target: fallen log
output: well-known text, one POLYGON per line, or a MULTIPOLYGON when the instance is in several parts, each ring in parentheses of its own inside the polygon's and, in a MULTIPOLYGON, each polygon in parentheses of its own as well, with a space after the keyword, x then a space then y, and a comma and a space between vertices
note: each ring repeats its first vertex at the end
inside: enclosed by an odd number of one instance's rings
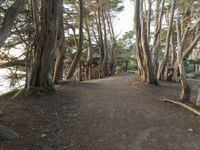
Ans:
POLYGON ((180 102, 172 100, 166 99, 160 99, 163 100, 165 102, 172 103, 183 108, 184 108, 189 111, 199 116, 200 116, 200 111, 197 110, 193 108, 192 107, 180 102))

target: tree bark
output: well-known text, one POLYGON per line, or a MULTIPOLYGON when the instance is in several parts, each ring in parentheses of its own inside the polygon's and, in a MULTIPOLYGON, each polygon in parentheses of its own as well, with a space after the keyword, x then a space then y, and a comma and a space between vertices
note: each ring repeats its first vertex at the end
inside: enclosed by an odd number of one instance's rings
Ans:
POLYGON ((110 34, 111 40, 110 39, 111 43, 111 47, 110 62, 110 67, 111 75, 114 75, 115 73, 116 58, 116 49, 115 51, 116 47, 116 42, 114 30, 111 18, 111 16, 110 12, 108 12, 107 17, 107 22, 110 34))
MULTIPOLYGON (((154 40, 152 48, 153 56, 153 60, 152 58, 153 64, 153 70, 155 75, 157 74, 158 68, 158 50, 160 46, 160 34, 161 28, 163 17, 163 12, 165 0, 162 0, 162 3, 161 0, 157 0, 156 9, 157 11, 155 25, 156 27, 154 35, 154 40), (161 3, 161 7, 160 5, 161 3)), ((156 78, 156 82, 158 82, 157 80, 156 78)))
POLYGON ((157 79, 162 80, 164 79, 164 74, 166 67, 169 55, 169 51, 170 41, 172 30, 173 20, 174 16, 174 12, 176 4, 176 0, 172 0, 172 4, 170 12, 169 26, 168 28, 166 40, 165 52, 163 57, 160 63, 157 75, 157 79))
POLYGON ((84 17, 83 12, 83 0, 79 0, 79 35, 78 48, 73 61, 72 64, 71 64, 67 74, 66 79, 70 79, 73 75, 80 60, 81 55, 83 46, 83 15, 84 17))
POLYGON ((88 48, 87 55, 86 70, 86 79, 89 80, 92 78, 92 45, 91 36, 89 28, 89 20, 87 19, 85 19, 85 24, 88 40, 88 48))
POLYGON ((140 79, 142 82, 146 82, 146 78, 145 69, 142 62, 143 61, 141 49, 142 49, 140 38, 141 38, 141 30, 140 15, 141 15, 140 12, 140 0, 136 0, 135 3, 135 7, 134 11, 135 9, 134 14, 135 14, 134 19, 134 26, 136 37, 136 55, 139 72, 139 75, 140 79))
POLYGON ((16 0, 8 10, 6 10, 5 16, 2 24, 0 30, 0 48, 2 47, 8 37, 11 33, 11 28, 13 27, 14 21, 18 15, 19 13, 23 8, 25 4, 25 0, 16 0))
POLYGON ((149 43, 151 39, 151 34, 150 36, 151 32, 151 20, 152 6, 152 1, 150 0, 148 0, 148 13, 147 26, 147 31, 148 43, 149 43))
MULTIPOLYGON (((194 40, 193 40, 187 48, 187 49, 183 51, 183 59, 185 60, 189 57, 193 50, 196 46, 198 42, 200 39, 200 33, 197 35, 196 36, 194 40)), ((172 78, 172 81, 176 81, 177 76, 178 72, 178 60, 176 60, 176 62, 174 64, 173 68, 174 70, 172 78)))
POLYGON ((103 61, 105 56, 104 49, 103 33, 102 32, 102 19, 103 21, 101 13, 102 11, 102 0, 97 0, 98 7, 97 10, 97 19, 98 35, 98 40, 100 59, 99 57, 100 61, 99 66, 99 78, 102 78, 105 73, 102 66, 103 66, 103 61))
POLYGON ((104 38, 103 39, 104 54, 103 62, 101 67, 102 73, 101 71, 102 75, 101 73, 101 78, 104 78, 106 76, 107 72, 107 61, 108 57, 107 46, 107 30, 106 25, 105 10, 104 5, 102 5, 101 13, 102 17, 103 31, 104 38))
POLYGON ((35 48, 33 60, 33 64, 31 76, 30 85, 31 88, 41 88, 46 90, 52 92, 54 91, 54 87, 52 82, 51 69, 52 62, 54 58, 56 45, 57 33, 57 23, 58 11, 59 1, 55 0, 42 0, 41 13, 41 28, 38 39, 36 40, 35 44, 35 48))
POLYGON ((136 49, 137 59, 139 71, 140 78, 142 82, 145 82, 149 84, 156 84, 156 79, 153 69, 151 57, 149 45, 147 35, 147 25, 145 19, 143 15, 143 0, 136 0, 135 3, 135 16, 134 20, 136 37, 136 49))
POLYGON ((55 64, 54 71, 53 83, 58 84, 61 79, 62 81, 63 75, 64 64, 65 52, 65 41, 64 34, 63 17, 63 0, 60 0, 59 8, 58 25, 58 31, 56 47, 56 60, 55 64))
POLYGON ((178 16, 176 25, 177 33, 177 37, 178 49, 177 53, 178 63, 180 75, 180 77, 182 88, 180 96, 180 99, 184 101, 188 101, 190 100, 190 96, 191 90, 186 78, 185 74, 185 70, 183 60, 183 49, 184 43, 183 45, 184 39, 183 41, 184 36, 182 39, 181 34, 180 23, 179 16, 178 16))
POLYGON ((197 107, 198 106, 200 106, 200 84, 199 82, 198 89, 198 94, 196 102, 197 107))

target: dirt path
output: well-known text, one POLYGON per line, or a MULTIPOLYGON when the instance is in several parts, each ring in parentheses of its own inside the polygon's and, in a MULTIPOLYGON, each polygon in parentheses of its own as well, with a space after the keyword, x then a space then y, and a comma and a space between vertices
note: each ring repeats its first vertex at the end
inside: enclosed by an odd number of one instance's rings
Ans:
POLYGON ((58 92, 53 95, 46 95, 22 98, 14 102, 8 101, 5 105, 5 99, 0 101, 6 106, 1 106, 6 115, 1 118, 1 123, 10 127, 21 134, 21 139, 7 142, 0 142, 0 150, 200 150, 200 118, 185 110, 172 104, 162 102, 159 98, 164 98, 177 99, 178 85, 173 83, 162 82, 160 87, 142 85, 131 75, 124 75, 100 80, 95 80, 58 87, 58 92))

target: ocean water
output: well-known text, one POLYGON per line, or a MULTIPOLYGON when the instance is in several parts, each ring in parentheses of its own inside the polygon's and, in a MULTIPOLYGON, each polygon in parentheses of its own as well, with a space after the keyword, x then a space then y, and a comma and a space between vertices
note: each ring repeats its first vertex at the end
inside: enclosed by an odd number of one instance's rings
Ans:
POLYGON ((17 83, 15 87, 11 87, 10 85, 11 81, 12 80, 4 78, 9 74, 9 73, 7 69, 0 69, 0 95, 1 95, 10 91, 16 88, 23 87, 23 86, 25 82, 24 80, 23 80, 18 83, 17 83))
POLYGON ((7 74, 8 76, 8 71, 5 69, 0 69, 0 95, 1 95, 9 91, 10 91, 10 80, 6 80, 5 77, 7 74))

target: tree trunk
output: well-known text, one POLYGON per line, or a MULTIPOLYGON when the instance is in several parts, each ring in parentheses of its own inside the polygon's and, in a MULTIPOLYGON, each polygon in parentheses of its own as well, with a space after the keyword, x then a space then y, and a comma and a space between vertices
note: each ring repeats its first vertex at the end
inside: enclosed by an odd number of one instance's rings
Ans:
MULTIPOLYGON (((161 0, 157 0, 156 9, 157 10, 156 19, 155 23, 156 27, 154 35, 154 40, 152 49, 153 55, 153 60, 152 58, 153 64, 153 70, 155 75, 157 74, 158 68, 158 50, 160 46, 160 34, 161 28, 163 17, 163 12, 165 0, 162 0, 162 3, 161 2, 161 0), (161 4, 161 6, 159 5, 161 4)), ((156 82, 158 82, 157 80, 156 78, 156 82)))
MULTIPOLYGON (((24 6, 26 1, 24 0, 16 0, 8 10, 6 10, 5 16, 2 24, 0 30, 0 48, 2 47, 8 37, 11 33, 11 28, 13 27, 14 21, 18 15, 21 10, 22 10, 24 6)), ((4 2, 3 0, 2 4, 4 2)))
POLYGON ((42 0, 41 13, 41 28, 38 39, 36 39, 35 46, 35 48, 33 60, 33 64, 30 83, 30 87, 35 88, 41 88, 51 92, 54 91, 54 87, 52 82, 51 69, 52 62, 54 58, 56 45, 57 33, 57 25, 58 9, 59 1, 55 0, 42 0))
POLYGON ((80 60, 81 55, 83 46, 83 16, 84 18, 83 11, 83 0, 79 0, 79 39, 78 48, 73 61, 72 64, 71 64, 67 74, 66 79, 70 79, 73 75, 80 60))
MULTIPOLYGON (((200 38, 200 33, 197 35, 196 36, 194 40, 193 40, 187 48, 187 49, 183 51, 183 59, 186 60, 190 55, 197 44, 200 38)), ((178 60, 176 60, 176 62, 174 64, 173 68, 174 70, 172 78, 172 81, 176 81, 176 80, 178 73, 178 60)))
POLYGON ((136 55, 139 72, 139 75, 140 79, 142 82, 146 82, 146 78, 145 69, 142 61, 143 61, 142 51, 141 40, 140 41, 141 35, 141 30, 140 15, 141 15, 140 12, 140 0, 136 0, 135 3, 135 7, 134 11, 135 10, 134 24, 135 28, 134 26, 136 37, 136 55))
POLYGON ((88 40, 88 48, 87 55, 86 70, 86 79, 89 80, 92 78, 92 45, 91 36, 89 28, 89 22, 88 18, 86 19, 85 20, 85 24, 88 40))
POLYGON ((176 0, 172 0, 172 4, 170 12, 170 16, 169 25, 167 33, 166 41, 165 52, 163 58, 160 63, 157 75, 157 79, 162 80, 164 79, 164 74, 167 64, 169 52, 170 41, 172 30, 173 20, 174 16, 174 12, 176 4, 176 0))
POLYGON ((99 50, 100 56, 99 60, 100 58, 99 69, 99 78, 102 78, 105 73, 102 66, 103 66, 103 61, 105 57, 104 48, 103 34, 102 31, 102 21, 103 21, 101 13, 102 11, 102 0, 97 0, 98 7, 97 10, 97 19, 98 17, 97 22, 98 30, 98 34, 99 40, 98 38, 99 42, 98 40, 99 50))
POLYGON ((111 43, 111 47, 110 62, 110 67, 111 75, 114 75, 115 73, 116 58, 116 52, 115 54, 116 49, 115 51, 116 45, 116 41, 115 37, 114 30, 111 18, 111 14, 110 13, 112 12, 108 12, 107 17, 107 22, 110 34, 111 40, 110 39, 111 43))
POLYGON ((150 36, 151 32, 151 20, 152 6, 152 1, 150 0, 148 0, 148 13, 147 26, 147 31, 148 43, 149 43, 151 39, 151 34, 150 36))
POLYGON ((170 47, 171 51, 171 63, 170 65, 172 68, 175 62, 175 50, 173 42, 173 37, 171 33, 170 44, 171 49, 170 47))
POLYGON ((197 107, 198 106, 200 106, 200 84, 199 82, 198 89, 198 94, 196 102, 197 107))
POLYGON ((64 64, 65 52, 65 40, 64 35, 63 18, 63 0, 60 0, 59 8, 58 25, 58 31, 56 47, 56 61, 54 69, 54 72, 53 83, 58 84, 61 79, 62 81, 63 75, 64 64))
POLYGON ((145 82, 149 84, 156 84, 156 80, 155 75, 153 71, 153 67, 152 64, 150 50, 147 35, 147 25, 145 19, 143 15, 143 0, 136 0, 135 3, 135 16, 134 20, 136 37, 136 49, 137 59, 139 71, 140 78, 142 82, 145 82))
POLYGON ((180 99, 184 101, 189 101, 190 99, 190 94, 191 92, 190 87, 187 81, 185 74, 185 70, 183 60, 183 47, 184 43, 183 45, 184 40, 182 38, 181 40, 181 35, 180 22, 179 17, 178 15, 177 24, 176 22, 177 36, 178 49, 177 53, 178 63, 180 75, 181 84, 182 86, 182 90, 180 95, 180 99))
POLYGON ((106 24, 105 20, 106 22, 105 17, 105 12, 103 4, 102 5, 101 13, 102 17, 103 31, 104 38, 103 39, 104 54, 103 62, 101 67, 102 73, 101 71, 102 75, 101 73, 101 78, 104 78, 106 76, 107 64, 108 55, 107 48, 107 31, 106 24))

